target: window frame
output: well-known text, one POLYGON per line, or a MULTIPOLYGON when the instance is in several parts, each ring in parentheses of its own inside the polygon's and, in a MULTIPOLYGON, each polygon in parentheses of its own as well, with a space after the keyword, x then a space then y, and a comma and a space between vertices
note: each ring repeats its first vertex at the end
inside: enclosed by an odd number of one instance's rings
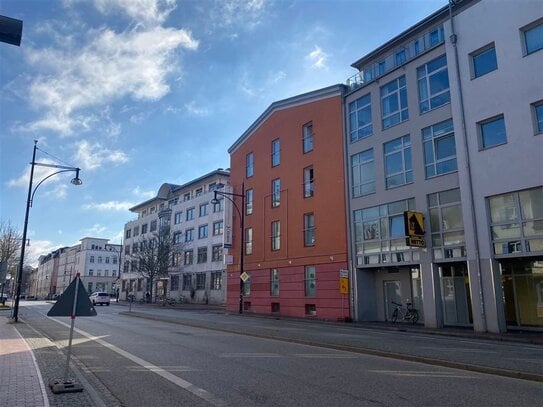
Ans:
POLYGON ((483 76, 498 69, 498 65, 497 56, 496 50, 494 42, 492 42, 474 51, 469 54, 470 60, 470 64, 471 78, 472 80, 483 76), (485 70, 479 73, 477 71, 477 58, 478 58, 486 54, 491 51, 494 51, 494 61, 493 59, 494 65, 491 69, 485 70))
POLYGON ((309 213, 304 213, 304 247, 311 247, 315 246, 316 239, 315 232, 316 227, 315 226, 315 216, 313 212, 309 213))
POLYGON ((280 235, 281 237, 280 228, 280 220, 276 220, 271 222, 271 250, 274 251, 279 251, 281 248, 280 235))
POLYGON ((539 135, 543 134, 543 100, 539 100, 539 101, 532 103, 531 106, 532 115, 534 126, 534 135, 539 135), (538 112, 539 110, 539 114, 538 116, 538 112))
POLYGON ((508 144, 507 137, 507 131, 505 123, 505 118, 503 114, 499 114, 501 115, 494 116, 490 118, 477 122, 477 132, 479 140, 479 147, 480 151, 486 150, 503 145, 508 144), (503 141, 489 145, 485 145, 485 127, 492 123, 494 123, 501 120, 503 122, 503 126, 504 134, 505 141, 503 141))
POLYGON ((349 104, 349 133, 350 144, 373 135, 373 120, 372 113, 371 92, 358 98, 349 104), (364 123, 361 127, 359 120, 360 119, 359 115, 364 114, 368 113, 370 119, 369 123, 364 123))
POLYGON ((417 68, 417 79, 419 103, 419 110, 420 114, 423 114, 451 103, 450 88, 450 81, 448 75, 448 67, 446 54, 444 54, 432 60, 417 68), (445 72, 447 81, 447 88, 435 93, 432 93, 432 79, 437 75, 442 73, 445 72), (442 59, 444 59, 444 64, 430 71, 432 64, 437 64, 442 59), (426 96, 423 100, 422 90, 425 86, 426 96), (439 100, 445 96, 443 95, 447 95, 447 101, 439 100), (432 101, 437 99, 438 100, 437 104, 433 105, 432 101), (426 105, 428 106, 426 108, 422 107, 426 105))
POLYGON ((523 56, 527 56, 535 53, 543 49, 543 42, 539 48, 532 50, 528 50, 528 43, 527 38, 525 34, 535 29, 543 30, 543 17, 525 26, 520 29, 523 54, 523 56))
POLYGON ((402 75, 380 87, 381 117, 381 121, 382 129, 385 130, 401 123, 409 120, 407 84, 406 75, 402 75), (385 100, 394 97, 397 103, 398 109, 385 114, 385 100), (387 120, 398 116, 398 121, 391 121, 386 124, 387 120), (394 84, 396 88, 391 91, 387 88, 394 84), (405 107, 403 104, 405 101, 405 107))
POLYGON ((252 227, 247 227, 249 228, 245 228, 245 246, 244 251, 245 249, 245 255, 249 255, 253 254, 253 233, 252 227))
POLYGON ((303 125, 302 130, 302 148, 303 154, 309 153, 309 152, 313 151, 314 145, 314 140, 313 125, 312 121, 303 125))
POLYGON ((246 178, 251 178, 254 174, 254 156, 253 152, 251 152, 246 155, 246 178))
POLYGON ((397 188, 414 182, 413 177, 413 167, 411 151, 412 145, 409 134, 408 134, 389 141, 383 144, 383 148, 385 187, 387 190, 397 188), (387 159, 400 153, 402 170, 400 171, 389 174, 387 168, 387 159), (401 149, 388 152, 386 150, 387 146, 398 141, 401 140, 401 149), (389 185, 389 180, 402 174, 402 183, 395 185, 389 185), (407 168, 407 164, 410 164, 410 168, 407 168), (410 173, 410 179, 408 178, 410 173))
POLYGON ((311 166, 305 167, 303 170, 304 181, 303 184, 303 197, 305 198, 309 198, 314 196, 314 169, 312 165, 311 166))
POLYGON ((376 192, 376 181, 375 162, 374 149, 372 148, 353 154, 350 161, 351 167, 351 180, 352 178, 351 189, 352 197, 355 198, 372 194, 376 192), (369 185, 371 190, 367 192, 364 192, 364 186, 366 186, 369 185), (371 180, 366 180, 368 179, 366 172, 372 172, 371 180), (363 155, 371 153, 371 159, 366 159, 363 155), (363 170, 369 166, 370 167, 367 171, 363 170), (356 192, 357 188, 361 192, 356 192), (359 183, 355 182, 359 179, 359 183), (355 164, 355 159, 358 161, 355 164))
POLYGON ((253 208, 254 192, 252 188, 246 190, 245 209, 245 215, 251 215, 253 212, 253 208))
POLYGON ((280 207, 281 195, 281 182, 280 178, 272 179, 272 183, 271 187, 272 191, 271 198, 272 196, 271 203, 272 208, 280 207))
POLYGON ((281 153, 280 139, 278 138, 271 141, 271 168, 276 167, 280 165, 281 161, 281 157, 280 153, 281 153))
POLYGON ((277 268, 274 268, 270 269, 270 296, 274 297, 278 297, 280 292, 280 288, 279 286, 280 282, 279 275, 279 271, 277 268))
POLYGON ((455 134, 452 118, 451 118, 424 128, 421 131, 425 171, 425 179, 430 179, 439 176, 459 171, 458 169, 455 134), (436 143, 451 138, 452 138, 454 146, 455 152, 454 156, 448 156, 444 158, 437 158, 436 150, 437 151, 436 143), (440 172, 439 165, 454 160, 454 169, 448 171, 440 172), (450 130, 446 131, 442 134, 438 133, 436 134, 435 130, 436 126, 442 125, 450 121, 450 130), (428 155, 427 145, 431 145, 432 162, 428 163, 427 161, 428 155), (428 169, 433 167, 433 174, 429 176, 428 169))

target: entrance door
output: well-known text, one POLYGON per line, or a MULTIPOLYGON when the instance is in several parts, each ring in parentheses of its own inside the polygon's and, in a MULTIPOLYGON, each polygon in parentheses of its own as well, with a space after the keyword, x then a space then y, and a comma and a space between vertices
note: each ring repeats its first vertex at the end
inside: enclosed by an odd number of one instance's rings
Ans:
POLYGON ((384 281, 384 288, 385 310, 385 320, 390 322, 392 314, 394 310, 395 306, 392 302, 393 301, 400 304, 402 303, 401 290, 401 283, 398 279, 393 281, 384 281))
POLYGON ((453 264, 440 266, 442 299, 443 305, 444 321, 445 325, 468 325, 472 324, 472 320, 468 278, 465 263, 455 263, 453 264))

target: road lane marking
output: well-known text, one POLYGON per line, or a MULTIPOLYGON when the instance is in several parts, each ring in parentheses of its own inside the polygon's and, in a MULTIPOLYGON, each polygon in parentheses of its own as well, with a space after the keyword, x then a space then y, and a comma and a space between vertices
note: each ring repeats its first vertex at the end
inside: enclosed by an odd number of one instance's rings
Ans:
POLYGON ((284 356, 278 354, 272 353, 223 353, 218 356, 225 358, 279 358, 284 356))
POLYGON ((450 372, 430 371, 414 371, 376 370, 369 370, 369 372, 374 373, 384 374, 396 376, 424 377, 445 378, 454 378, 471 379, 476 378, 475 376, 459 374, 450 372))
POLYGON ((294 356, 302 358, 328 359, 351 359, 360 358, 364 357, 362 355, 344 354, 295 354, 294 356))
MULTIPOLYGON (((119 348, 114 345, 107 342, 97 336, 92 335, 78 328, 73 328, 76 332, 105 347, 121 355, 144 368, 148 371, 152 372, 180 387, 198 397, 208 402, 214 406, 222 407, 227 405, 225 401, 216 397, 208 391, 198 387, 191 383, 147 361, 119 348)), ((50 319, 66 327, 70 328, 70 325, 56 319, 48 317, 50 319)))

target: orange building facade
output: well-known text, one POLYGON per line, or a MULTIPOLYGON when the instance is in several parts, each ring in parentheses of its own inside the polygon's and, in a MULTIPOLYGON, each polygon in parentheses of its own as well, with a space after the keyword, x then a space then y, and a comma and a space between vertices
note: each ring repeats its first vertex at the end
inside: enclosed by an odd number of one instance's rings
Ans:
POLYGON ((231 156, 231 182, 233 198, 239 211, 233 208, 232 246, 229 250, 233 262, 227 268, 227 309, 236 313, 242 305, 243 312, 334 320, 350 318, 349 295, 345 280, 348 267, 346 219, 343 131, 342 85, 336 85, 273 103, 228 150, 231 156), (243 277, 240 266, 241 222, 240 211, 243 210, 244 234, 243 277))

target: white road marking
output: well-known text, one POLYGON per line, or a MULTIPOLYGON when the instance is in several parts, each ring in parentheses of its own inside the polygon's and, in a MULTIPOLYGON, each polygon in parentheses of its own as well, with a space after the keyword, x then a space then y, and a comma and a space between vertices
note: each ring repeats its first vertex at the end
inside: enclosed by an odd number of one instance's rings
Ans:
POLYGON ((219 356, 225 358, 278 358, 283 356, 278 354, 272 353, 223 353, 219 356))
POLYGON ((458 373, 447 372, 433 371, 398 371, 376 370, 371 370, 368 372, 398 376, 423 377, 448 378, 455 378, 470 379, 475 378, 475 376, 458 374, 458 373))
MULTIPOLYGON (((198 397, 208 402, 214 406, 225 406, 227 405, 225 401, 218 398, 209 392, 196 386, 189 382, 153 364, 111 344, 96 336, 90 334, 77 328, 73 328, 76 332, 105 347, 115 352, 150 371, 158 375, 198 397)), ((66 327, 70 328, 70 325, 53 318, 47 317, 50 319, 66 327)))
POLYGON ((296 357, 305 358, 326 359, 348 359, 359 358, 363 357, 362 355, 339 353, 335 354, 295 354, 296 357))

